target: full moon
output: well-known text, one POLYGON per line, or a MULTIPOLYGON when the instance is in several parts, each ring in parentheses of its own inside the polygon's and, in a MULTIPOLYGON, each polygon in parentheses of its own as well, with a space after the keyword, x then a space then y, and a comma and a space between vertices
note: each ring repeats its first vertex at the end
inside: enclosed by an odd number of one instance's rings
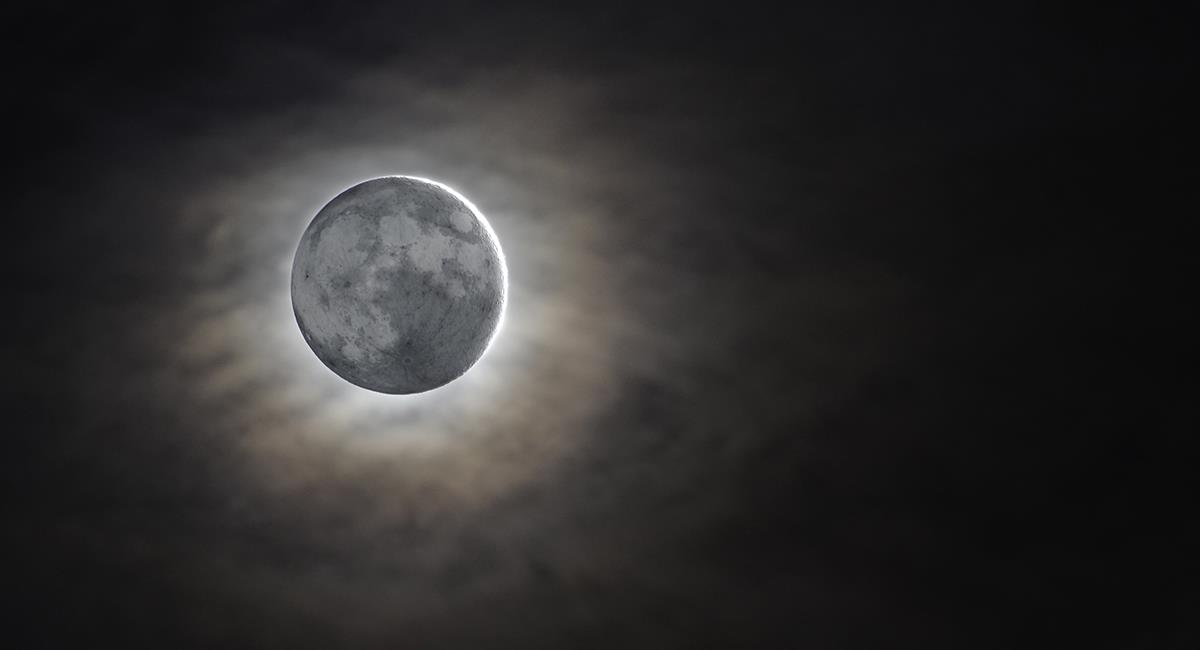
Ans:
POLYGON ((419 393, 443 386, 464 374, 480 359, 501 325, 507 294, 507 270, 499 242, 486 219, 469 200, 443 184, 417 177, 389 176, 361 182, 336 196, 316 214, 302 235, 292 266, 291 293, 294 313, 305 341, 326 367, 357 386, 388 394, 419 393))

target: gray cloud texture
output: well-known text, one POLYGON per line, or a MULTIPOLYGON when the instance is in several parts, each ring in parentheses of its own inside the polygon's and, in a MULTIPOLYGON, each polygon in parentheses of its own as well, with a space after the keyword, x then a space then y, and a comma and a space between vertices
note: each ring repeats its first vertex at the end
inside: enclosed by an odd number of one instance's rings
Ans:
MULTIPOLYGON (((89 105, 99 135, 48 162, 35 191, 18 194, 13 210, 40 216, 40 231, 16 240, 6 268, 20 270, 19 305, 3 343, 27 436, 14 441, 12 479, 26 497, 10 536, 52 558, 20 569, 37 589, 31 607, 51 612, 66 592, 79 629, 134 646, 257 647, 778 647, 780 637, 820 647, 963 647, 963 629, 1038 619, 1079 586, 1040 565, 1045 553, 1061 562, 1100 563, 1117 551, 1090 548, 1061 530, 1036 548, 1014 533, 1033 508, 1057 504, 1056 477, 1105 443, 1073 432, 1110 417, 1101 407, 1060 416, 1065 375, 1034 369, 1047 358, 1087 369, 1086 339, 1065 345, 1048 323, 1069 322, 1116 272, 1079 252, 1078 235, 1047 217, 1072 190, 1046 137, 1079 103, 1040 61, 991 84, 974 82, 960 55, 1007 71, 1010 60, 987 41, 961 43, 954 57, 915 46, 883 16, 847 37, 858 17, 815 15, 787 33, 756 27, 753 57, 732 46, 683 55, 672 49, 682 30, 672 13, 639 33, 636 22, 568 21, 517 10, 449 23, 421 16, 416 36, 388 36, 403 13, 356 19, 329 39, 354 44, 356 57, 258 33, 233 39, 196 74, 129 109, 87 77, 55 90, 55 106, 89 105), (316 211, 348 185, 386 173, 431 177, 462 191, 488 218, 504 246, 511 284, 505 325, 490 351, 466 376, 430 394, 388 397, 356 388, 327 371, 302 341, 289 304, 288 278, 297 240, 316 211), (1043 237, 1029 244, 1009 232, 1034 225, 1043 237), (1038 143, 1040 155, 1028 160, 1015 144, 1038 143)), ((703 37, 717 40, 725 18, 716 15, 703 37)), ((941 34, 936 20, 911 29, 941 34)))
MULTIPOLYGON (((879 353, 852 326, 903 297, 903 289, 883 276, 826 274, 781 281, 769 258, 806 253, 777 240, 780 220, 763 213, 789 208, 754 186, 729 187, 726 166, 756 162, 715 158, 681 167, 678 153, 631 144, 636 137, 664 141, 699 127, 673 118, 613 112, 614 96, 643 98, 687 69, 624 70, 582 80, 524 68, 495 68, 444 87, 385 64, 328 74, 343 80, 326 98, 242 122, 223 123, 113 167, 95 183, 90 211, 110 216, 109 236, 145 244, 125 247, 128 274, 150 273, 165 288, 153 302, 105 300, 106 330, 117 336, 95 343, 81 363, 104 380, 80 391, 96 421, 130 429, 104 444, 104 456, 167 454, 169 467, 144 457, 113 462, 147 465, 145 482, 178 482, 174 489, 200 501, 177 530, 155 509, 122 513, 129 525, 90 521, 84 534, 117 535, 125 561, 170 567, 154 584, 188 603, 220 603, 217 612, 189 605, 178 623, 199 641, 222 642, 222 624, 241 630, 240 617, 266 618, 254 640, 282 646, 454 641, 543 638, 551 645, 571 644, 570 634, 644 615, 637 604, 666 598, 668 619, 638 631, 647 644, 693 613, 688 599, 745 587, 733 576, 660 552, 735 513, 730 473, 770 441, 763 430, 791 430, 847 388, 845 357, 867 367, 879 353), (500 237, 510 264, 511 295, 506 324, 491 351, 466 377, 428 395, 391 398, 360 390, 328 372, 304 345, 291 314, 286 282, 297 240, 307 222, 327 200, 358 180, 394 172, 431 177, 455 186, 481 207, 500 237)), ((763 604, 731 597, 731 619, 763 604)), ((786 201, 816 203, 802 191, 786 201)))

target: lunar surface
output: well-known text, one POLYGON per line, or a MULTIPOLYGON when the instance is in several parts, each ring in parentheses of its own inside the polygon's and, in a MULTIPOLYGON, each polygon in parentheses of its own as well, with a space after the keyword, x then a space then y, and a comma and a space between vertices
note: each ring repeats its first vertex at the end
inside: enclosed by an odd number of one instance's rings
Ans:
POLYGON ((365 181, 346 190, 321 209, 305 230, 294 259, 291 281, 292 307, 305 340, 320 360, 341 377, 358 386, 383 393, 408 394, 432 390, 461 376, 483 355, 502 320, 507 288, 506 267, 499 243, 486 220, 468 200, 442 184, 414 177, 392 176, 365 181))

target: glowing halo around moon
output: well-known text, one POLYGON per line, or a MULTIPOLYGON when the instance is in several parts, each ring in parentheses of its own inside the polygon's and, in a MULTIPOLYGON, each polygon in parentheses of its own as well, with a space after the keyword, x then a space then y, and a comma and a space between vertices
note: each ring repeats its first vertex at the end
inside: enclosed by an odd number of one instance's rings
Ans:
MULTIPOLYGON (((619 222, 603 199, 614 180, 570 164, 559 139, 539 139, 548 124, 560 124, 573 142, 600 153, 616 141, 571 126, 580 109, 568 91, 535 101, 539 120, 525 132, 506 121, 509 111, 465 112, 471 101, 454 99, 445 121, 390 139, 377 137, 397 127, 393 104, 355 100, 357 92, 378 93, 379 84, 350 88, 334 109, 317 106, 235 127, 221 141, 198 140, 177 154, 198 167, 218 165, 227 172, 192 186, 170 207, 176 234, 192 253, 176 267, 183 289, 160 319, 146 320, 144 338, 158 343, 165 366, 157 386, 172 400, 189 402, 208 417, 206 444, 238 461, 232 471, 239 485, 277 499, 345 485, 388 497, 379 508, 409 507, 431 516, 480 507, 548 474, 588 443, 590 427, 610 410, 629 365, 653 361, 619 354, 620 346, 643 331, 631 328, 626 276, 619 222), (438 389, 399 397, 359 388, 325 368, 299 334, 288 289, 297 243, 308 222, 335 195, 360 181, 400 172, 464 191, 503 246, 505 297, 500 320, 481 357, 466 374, 438 389), (296 128, 297 122, 358 124, 351 133, 296 128), (405 495, 434 495, 417 502, 405 495)), ((507 87, 489 105, 519 108, 531 102, 530 93, 507 87)), ((648 177, 638 159, 615 165, 622 187, 648 177)), ((601 159, 620 160, 616 151, 601 159)))

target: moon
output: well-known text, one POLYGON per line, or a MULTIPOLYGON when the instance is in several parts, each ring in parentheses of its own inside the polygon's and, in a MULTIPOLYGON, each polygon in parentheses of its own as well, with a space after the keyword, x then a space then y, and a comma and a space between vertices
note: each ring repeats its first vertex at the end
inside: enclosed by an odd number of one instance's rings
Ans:
POLYGON ((294 258, 291 277, 291 296, 295 316, 303 337, 320 361, 342 378, 358 386, 387 394, 414 394, 438 388, 465 374, 483 355, 502 323, 507 293, 507 269, 499 241, 484 216, 462 195, 442 183, 411 176, 387 176, 358 183, 335 197, 316 214, 303 233, 294 258))

